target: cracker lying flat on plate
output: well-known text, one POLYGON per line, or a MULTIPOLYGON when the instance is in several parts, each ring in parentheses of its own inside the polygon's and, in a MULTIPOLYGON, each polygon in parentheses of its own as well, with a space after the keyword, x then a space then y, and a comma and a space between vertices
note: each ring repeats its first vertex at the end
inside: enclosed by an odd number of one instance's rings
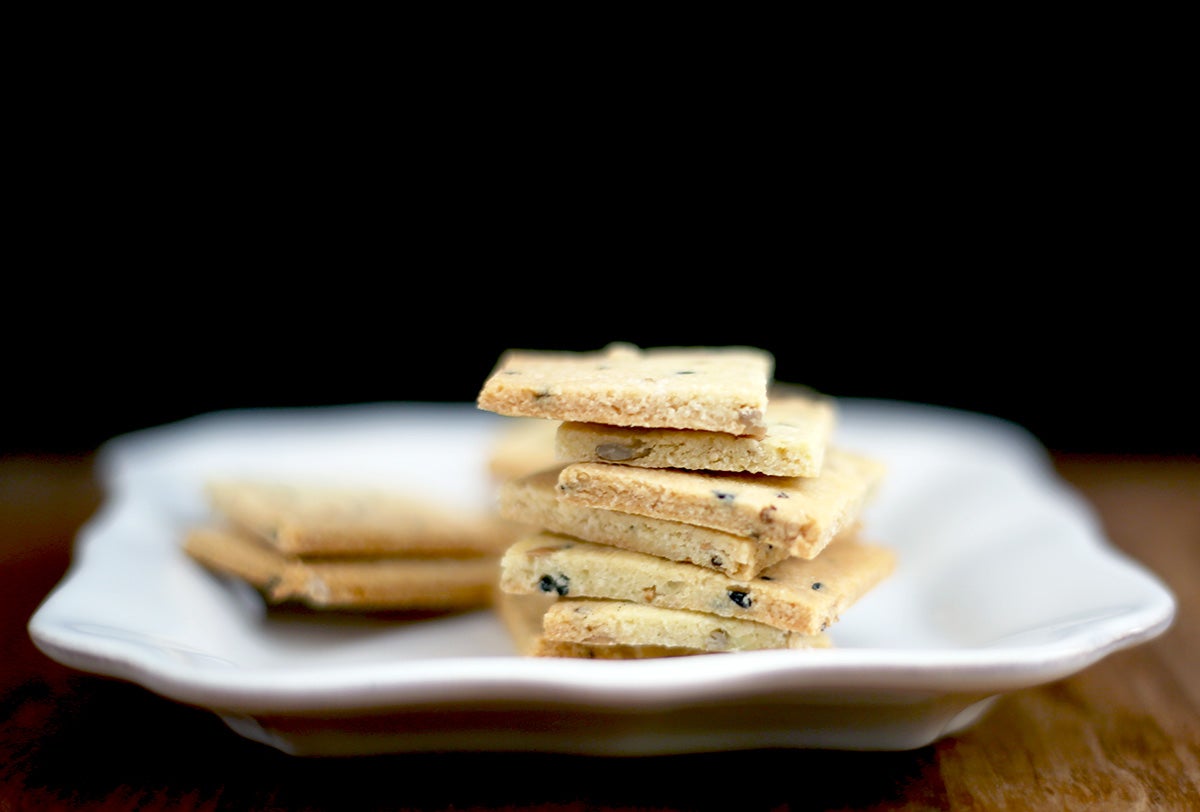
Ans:
POLYGON ((194 527, 185 538, 184 549, 189 556, 213 572, 237 578, 258 589, 270 604, 293 602, 322 609, 391 610, 442 610, 476 608, 490 605, 499 571, 497 556, 442 558, 369 557, 303 559, 285 554, 255 535, 238 528, 194 527))
POLYGON ((766 429, 765 416, 775 360, 769 352, 749 347, 665 347, 642 349, 626 343, 616 343, 596 352, 509 350, 504 353, 476 396, 478 408, 504 415, 615 425, 707 430, 742 435, 762 436, 766 429))
POLYGON ((814 559, 787 558, 749 579, 734 579, 707 568, 542 531, 518 539, 502 556, 499 589, 513 593, 552 593, 560 597, 612 599, 757 621, 777 628, 809 635, 820 633, 837 620, 843 612, 895 570, 895 553, 889 548, 864 542, 853 536, 839 537, 814 559))
POLYGON ((213 509, 231 523, 256 534, 284 554, 302 556, 334 555, 338 556, 403 554, 410 555, 469 556, 500 553, 512 539, 512 530, 490 513, 460 509, 376 488, 267 481, 221 480, 208 483, 207 494, 213 509))
POLYGON ((561 461, 611 462, 640 467, 730 471, 782 476, 815 476, 820 473, 826 450, 835 428, 836 414, 834 402, 829 398, 782 389, 779 394, 772 393, 765 417, 765 433, 762 437, 738 436, 722 432, 614 426, 594 423, 565 422, 559 425, 555 439, 555 457, 561 461))
POLYGON ((789 555, 789 545, 758 540, 692 524, 579 505, 557 498, 558 474, 563 466, 559 466, 505 481, 498 487, 497 508, 502 517, 535 529, 544 529, 578 538, 706 567, 733 577, 747 578, 789 555))
POLYGON ((554 601, 543 615, 543 635, 549 640, 587 645, 624 645, 690 649, 708 652, 726 652, 771 649, 830 648, 830 638, 825 634, 806 635, 784 630, 754 621, 701 612, 664 608, 626 601, 595 599, 564 599, 554 601))
POLYGON ((698 525, 756 539, 790 546, 790 554, 807 558, 816 556, 837 534, 854 523, 884 477, 885 468, 881 462, 843 449, 829 448, 820 475, 813 477, 778 477, 673 469, 649 469, 611 463, 570 463, 561 469, 557 485, 559 498, 570 503, 698 525))

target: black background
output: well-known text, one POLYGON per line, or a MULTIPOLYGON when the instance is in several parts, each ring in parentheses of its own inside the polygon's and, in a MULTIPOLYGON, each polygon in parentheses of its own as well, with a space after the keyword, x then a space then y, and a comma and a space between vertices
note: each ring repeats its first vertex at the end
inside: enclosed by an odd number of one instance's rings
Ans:
POLYGON ((64 307, 54 299, 11 322, 9 394, 3 399, 0 448, 9 453, 73 453, 89 451, 114 435, 211 411, 247 407, 288 407, 391 400, 472 401, 502 350, 508 347, 591 350, 618 339, 646 346, 749 344, 774 352, 778 380, 807 384, 832 395, 910 400, 993 414, 1020 423, 1055 451, 1133 454, 1195 454, 1199 448, 1194 417, 1191 324, 1121 311, 1118 296, 1091 303, 1031 286, 999 291, 993 278, 971 293, 963 280, 876 279, 849 269, 835 284, 809 285, 798 258, 765 272, 755 263, 710 270, 704 280, 684 267, 581 269, 564 254, 560 268, 533 272, 513 264, 482 268, 429 267, 397 255, 385 270, 320 269, 307 278, 289 272, 251 289, 229 278, 144 281, 64 307))
POLYGON ((589 350, 617 340, 646 346, 746 344, 774 352, 777 377, 839 396, 910 400, 989 413, 1024 425, 1054 451, 1195 455, 1196 337, 1192 225, 1169 191, 1179 185, 1173 122, 1146 103, 1141 133, 1107 131, 1040 107, 1036 129, 984 127, 984 108, 957 111, 977 125, 948 132, 931 119, 909 131, 827 126, 797 143, 793 130, 702 135, 665 116, 641 130, 532 129, 527 121, 424 117, 351 105, 321 122, 242 101, 211 119, 187 117, 185 105, 164 103, 152 129, 145 112, 83 131, 45 128, 40 156, 13 186, 1 332, 6 361, 0 405, 0 453, 87 453, 112 436, 214 410, 402 400, 471 401, 504 348, 589 350))

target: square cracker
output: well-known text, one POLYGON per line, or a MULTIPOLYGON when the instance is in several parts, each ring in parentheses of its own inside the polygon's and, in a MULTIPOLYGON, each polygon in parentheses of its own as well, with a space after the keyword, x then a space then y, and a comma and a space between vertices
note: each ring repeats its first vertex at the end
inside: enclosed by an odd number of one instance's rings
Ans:
POLYGON ((494 599, 494 608, 513 642, 517 653, 524 656, 555 657, 593 659, 640 659, 681 656, 707 653, 700 650, 676 647, 605 644, 588 644, 549 639, 544 635, 542 620, 546 611, 555 601, 554 596, 542 594, 521 594, 497 592, 494 599))
POLYGON ((791 554, 807 558, 815 557, 839 532, 855 523, 885 474, 885 466, 875 459, 835 447, 828 450, 820 475, 813 477, 781 477, 686 470, 637 468, 613 463, 582 462, 565 465, 559 473, 558 497, 569 503, 692 524, 790 547, 791 554))
POLYGON ((221 479, 207 483, 207 496, 215 512, 229 523, 255 534, 285 555, 309 557, 322 556, 372 556, 397 555, 466 557, 498 554, 514 539, 512 528, 487 511, 456 508, 381 488, 290 482, 221 479))
POLYGON ((739 435, 763 436, 769 388, 774 370, 774 357, 764 350, 748 347, 664 347, 641 349, 626 343, 615 343, 598 352, 506 350, 476 396, 478 408, 504 415, 626 426, 708 430, 739 435))
POLYGON ((558 427, 555 438, 555 458, 560 461, 612 462, 639 467, 729 471, 781 476, 815 476, 819 474, 836 422, 835 404, 831 398, 800 391, 799 387, 777 387, 773 390, 765 416, 765 434, 761 437, 739 436, 721 432, 617 426, 594 423, 565 422, 558 427))
POLYGON ((559 465, 537 472, 505 481, 498 487, 497 506, 501 516, 519 524, 674 560, 683 561, 722 572, 732 577, 749 578, 789 555, 789 545, 739 536, 697 525, 580 505, 557 497, 558 476, 563 466, 559 465))
POLYGON ((772 649, 795 649, 828 648, 832 644, 827 634, 806 635, 784 630, 754 621, 686 610, 670 609, 627 601, 584 598, 564 599, 552 603, 543 615, 543 634, 548 640, 587 645, 655 646, 709 652, 727 652, 772 649))
POLYGON ((552 593, 561 598, 603 598, 750 620, 805 635, 818 634, 840 618, 840 614, 894 571, 895 555, 891 549, 851 537, 840 537, 814 559, 787 558, 750 579, 735 579, 706 568, 541 531, 518 539, 502 556, 499 589, 509 593, 552 593))
POLYGON ((499 570, 497 556, 479 556, 471 558, 441 558, 361 557, 308 560, 286 555, 253 534, 234 528, 204 526, 193 528, 184 539, 184 550, 191 558, 213 572, 241 580, 257 589, 270 604, 296 603, 319 609, 389 610, 447 610, 485 607, 491 603, 499 570))

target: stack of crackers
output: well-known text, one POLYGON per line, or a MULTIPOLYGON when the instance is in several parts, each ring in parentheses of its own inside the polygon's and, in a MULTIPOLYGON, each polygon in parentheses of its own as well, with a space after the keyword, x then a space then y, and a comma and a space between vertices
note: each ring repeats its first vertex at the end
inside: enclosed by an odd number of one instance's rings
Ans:
POLYGON ((512 527, 489 511, 469 512, 380 488, 341 484, 230 479, 209 481, 206 494, 214 513, 212 522, 190 529, 183 546, 188 555, 214 572, 243 581, 258 590, 270 605, 293 604, 321 610, 386 611, 457 611, 492 605, 500 555, 514 539, 512 527))
POLYGON ((497 605, 522 653, 538 656, 636 658, 763 649, 826 647, 833 644, 827 630, 852 605, 894 571, 893 550, 863 539, 861 515, 886 473, 880 461, 833 444, 837 416, 835 400, 800 386, 774 380, 774 356, 754 347, 665 347, 645 349, 619 342, 594 353, 514 350, 504 353, 476 398, 480 409, 554 427, 553 465, 505 477, 497 488, 500 516, 526 529, 506 550, 501 560, 497 605))

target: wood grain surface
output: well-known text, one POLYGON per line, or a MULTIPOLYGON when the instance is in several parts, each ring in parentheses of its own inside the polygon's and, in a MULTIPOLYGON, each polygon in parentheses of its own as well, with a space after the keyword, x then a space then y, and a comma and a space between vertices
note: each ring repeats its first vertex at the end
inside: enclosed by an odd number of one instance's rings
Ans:
POLYGON ((509 810, 786 810, 1200 810, 1200 460, 1059 456, 1058 471, 1092 503, 1115 545, 1159 574, 1176 595, 1179 609, 1173 626, 1153 642, 1115 654, 1067 679, 1003 696, 977 725, 957 736, 906 752, 762 751, 628 759, 508 754, 430 754, 317 759, 291 757, 237 736, 209 711, 173 703, 132 684, 66 669, 40 654, 28 639, 27 620, 68 568, 74 534, 101 502, 89 457, 0 457, 0 810, 509 810))

